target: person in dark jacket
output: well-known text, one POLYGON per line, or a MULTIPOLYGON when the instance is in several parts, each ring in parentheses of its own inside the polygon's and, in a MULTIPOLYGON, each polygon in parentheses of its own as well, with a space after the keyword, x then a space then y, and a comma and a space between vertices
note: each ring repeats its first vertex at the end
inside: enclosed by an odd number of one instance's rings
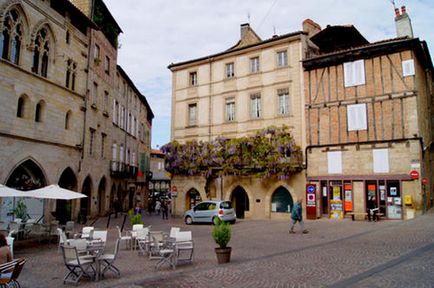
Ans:
POLYGON ((291 214, 290 224, 290 228, 289 233, 291 234, 295 233, 294 228, 295 224, 298 222, 300 225, 302 233, 305 234, 309 232, 304 227, 304 223, 302 217, 302 207, 301 200, 299 199, 297 199, 293 207, 291 214))

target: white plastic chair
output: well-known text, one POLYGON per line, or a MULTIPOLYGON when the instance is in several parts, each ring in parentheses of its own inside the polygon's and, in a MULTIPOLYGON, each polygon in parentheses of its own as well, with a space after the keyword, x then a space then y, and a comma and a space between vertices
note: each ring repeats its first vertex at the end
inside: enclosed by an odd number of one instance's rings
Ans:
POLYGON ((176 234, 175 249, 175 265, 182 261, 191 262, 192 262, 193 258, 194 246, 192 236, 192 232, 190 231, 181 231, 176 234))
POLYGON ((82 228, 82 233, 81 238, 89 238, 90 236, 91 231, 95 230, 94 229, 94 227, 92 226, 86 226, 82 228))
POLYGON ((178 227, 171 227, 170 233, 169 236, 171 238, 176 238, 177 233, 180 232, 180 228, 178 227))
POLYGON ((118 237, 120 240, 120 242, 125 242, 126 244, 125 248, 126 247, 129 245, 131 250, 132 248, 132 236, 130 235, 122 235, 122 233, 119 227, 119 226, 116 227, 118 231, 118 237))
POLYGON ((102 269, 101 273, 104 277, 106 271, 112 271, 118 277, 120 277, 120 272, 118 268, 114 265, 114 263, 117 258, 118 252, 119 254, 119 249, 121 240, 117 238, 116 242, 114 252, 113 254, 105 254, 101 255, 98 259, 100 262, 102 266, 104 266, 103 271, 102 269))

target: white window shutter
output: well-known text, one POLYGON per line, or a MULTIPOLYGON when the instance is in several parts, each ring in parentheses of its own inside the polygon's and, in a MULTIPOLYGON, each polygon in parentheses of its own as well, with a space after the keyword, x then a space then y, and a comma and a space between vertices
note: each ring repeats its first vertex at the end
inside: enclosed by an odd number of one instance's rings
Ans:
POLYGON ((365 84, 365 75, 364 60, 353 61, 354 75, 354 85, 361 85, 365 84))
POLYGON ((373 172, 376 173, 389 173, 389 158, 388 149, 374 149, 373 152, 373 172))
POLYGON ((340 151, 332 151, 334 152, 329 152, 327 153, 328 169, 328 173, 331 174, 342 174, 342 152, 340 151))
POLYGON ((357 104, 353 105, 348 105, 347 108, 347 119, 348 131, 368 130, 367 129, 367 121, 366 104, 357 104))
POLYGON ((409 59, 409 60, 402 61, 403 76, 405 77, 407 76, 411 76, 415 75, 414 61, 413 59, 409 59))
POLYGON ((348 87, 353 86, 354 81, 353 78, 353 67, 352 62, 346 62, 348 63, 344 63, 344 83, 345 87, 348 87))

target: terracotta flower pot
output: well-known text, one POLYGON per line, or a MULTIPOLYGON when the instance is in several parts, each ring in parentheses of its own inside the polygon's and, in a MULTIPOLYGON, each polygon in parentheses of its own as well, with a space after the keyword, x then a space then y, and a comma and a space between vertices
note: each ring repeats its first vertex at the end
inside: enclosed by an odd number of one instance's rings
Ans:
POLYGON ((217 256, 218 264, 222 264, 230 262, 231 251, 231 247, 227 247, 225 248, 215 248, 216 256, 217 256))

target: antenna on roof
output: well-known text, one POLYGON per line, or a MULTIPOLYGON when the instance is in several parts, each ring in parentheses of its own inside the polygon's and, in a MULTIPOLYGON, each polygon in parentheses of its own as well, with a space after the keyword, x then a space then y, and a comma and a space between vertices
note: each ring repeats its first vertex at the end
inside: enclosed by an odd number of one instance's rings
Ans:
POLYGON ((274 24, 273 27, 273 35, 276 35, 276 28, 274 24))
POLYGON ((251 16, 249 11, 247 16, 248 18, 248 22, 250 25, 250 16, 251 16))

